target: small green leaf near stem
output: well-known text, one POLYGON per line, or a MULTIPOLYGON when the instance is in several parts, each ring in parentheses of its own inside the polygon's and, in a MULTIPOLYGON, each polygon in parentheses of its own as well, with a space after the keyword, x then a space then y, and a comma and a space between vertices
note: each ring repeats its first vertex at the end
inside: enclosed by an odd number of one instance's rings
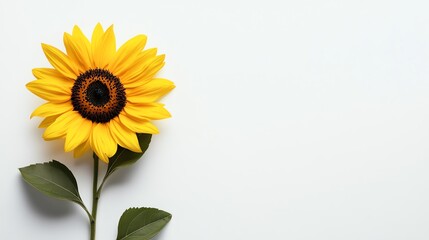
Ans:
POLYGON ((88 216, 91 222, 92 217, 82 200, 80 196, 77 183, 75 178, 73 174, 66 166, 61 163, 57 161, 53 160, 54 161, 36 164, 25 167, 19 169, 25 181, 34 188, 48 196, 60 199, 67 200, 74 202, 81 206, 88 216))
POLYGON ((151 239, 161 231, 171 219, 172 215, 169 213, 158 209, 152 208, 129 208, 124 212, 119 221, 118 227, 118 231, 117 240, 147 240, 151 239))

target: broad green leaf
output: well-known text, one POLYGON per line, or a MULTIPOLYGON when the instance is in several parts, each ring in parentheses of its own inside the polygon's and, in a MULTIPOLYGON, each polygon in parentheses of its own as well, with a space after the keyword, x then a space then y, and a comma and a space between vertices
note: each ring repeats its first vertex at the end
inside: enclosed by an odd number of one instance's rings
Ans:
POLYGON ((133 164, 134 163, 141 158, 149 146, 151 139, 152 135, 150 134, 144 134, 138 133, 137 135, 142 152, 143 153, 139 153, 133 152, 127 149, 118 146, 118 149, 115 155, 109 159, 109 162, 105 178, 106 178, 119 168, 124 166, 133 164))
POLYGON ((78 186, 75 178, 70 170, 66 166, 61 163, 55 160, 46 163, 36 164, 25 167, 19 169, 24 179, 27 183, 46 195, 56 198, 62 199, 69 200, 83 206, 83 203, 78 191, 78 186))
POLYGON ((117 240, 148 240, 158 234, 167 223, 171 220, 172 216, 170 213, 160 210, 153 208, 130 208, 125 211, 121 217, 119 222, 118 229, 118 233, 117 240))

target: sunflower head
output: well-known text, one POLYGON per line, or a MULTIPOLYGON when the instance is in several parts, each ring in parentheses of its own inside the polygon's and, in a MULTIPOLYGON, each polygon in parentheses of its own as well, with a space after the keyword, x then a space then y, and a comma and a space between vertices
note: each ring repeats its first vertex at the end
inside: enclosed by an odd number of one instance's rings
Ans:
POLYGON ((144 133, 155 134, 159 131, 150 121, 171 117, 163 104, 156 102, 175 87, 171 81, 159 78, 155 78, 155 74, 164 66, 165 55, 157 55, 157 48, 144 49, 147 39, 145 35, 137 35, 117 49, 113 25, 104 31, 101 25, 97 24, 90 40, 84 35, 78 26, 74 27, 71 34, 64 33, 65 52, 46 44, 42 44, 43 51, 53 68, 33 68, 33 74, 37 79, 25 85, 31 92, 48 102, 36 108, 30 117, 37 116, 44 118, 39 127, 46 129, 43 135, 44 140, 65 139, 64 151, 74 151, 74 156, 78 157, 87 151, 91 149, 105 162, 116 153, 118 145, 135 152, 141 152, 136 133, 144 133))

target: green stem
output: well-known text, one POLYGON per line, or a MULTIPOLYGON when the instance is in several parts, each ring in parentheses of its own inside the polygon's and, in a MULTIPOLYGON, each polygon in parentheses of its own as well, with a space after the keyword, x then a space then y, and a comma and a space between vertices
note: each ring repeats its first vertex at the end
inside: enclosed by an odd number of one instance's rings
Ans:
POLYGON ((90 240, 95 240, 96 226, 96 217, 97 213, 98 201, 100 196, 100 192, 98 190, 97 192, 98 179, 98 175, 99 161, 98 157, 95 153, 94 156, 94 164, 93 183, 93 195, 92 208, 92 212, 91 217, 92 215, 92 219, 90 222, 90 240))

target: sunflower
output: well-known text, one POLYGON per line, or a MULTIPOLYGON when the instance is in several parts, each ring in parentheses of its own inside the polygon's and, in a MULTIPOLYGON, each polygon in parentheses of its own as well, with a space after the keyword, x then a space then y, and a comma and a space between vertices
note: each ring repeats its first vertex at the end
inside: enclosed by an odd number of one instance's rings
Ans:
POLYGON ((78 26, 74 26, 72 34, 64 33, 64 42, 66 53, 50 45, 42 44, 43 51, 53 68, 33 68, 33 74, 37 79, 25 85, 31 92, 47 101, 36 109, 31 115, 44 118, 39 127, 46 128, 43 135, 44 140, 65 139, 64 150, 68 152, 73 151, 76 158, 91 149, 105 162, 116 153, 118 145, 135 152, 141 152, 136 133, 145 133, 154 134, 158 133, 158 129, 151 121, 171 117, 163 104, 156 102, 175 87, 171 81, 153 77, 164 65, 165 55, 157 55, 157 48, 144 50, 147 37, 143 35, 137 35, 117 49, 113 25, 104 31, 101 25, 97 24, 93 32, 91 41, 84 35, 78 26))

